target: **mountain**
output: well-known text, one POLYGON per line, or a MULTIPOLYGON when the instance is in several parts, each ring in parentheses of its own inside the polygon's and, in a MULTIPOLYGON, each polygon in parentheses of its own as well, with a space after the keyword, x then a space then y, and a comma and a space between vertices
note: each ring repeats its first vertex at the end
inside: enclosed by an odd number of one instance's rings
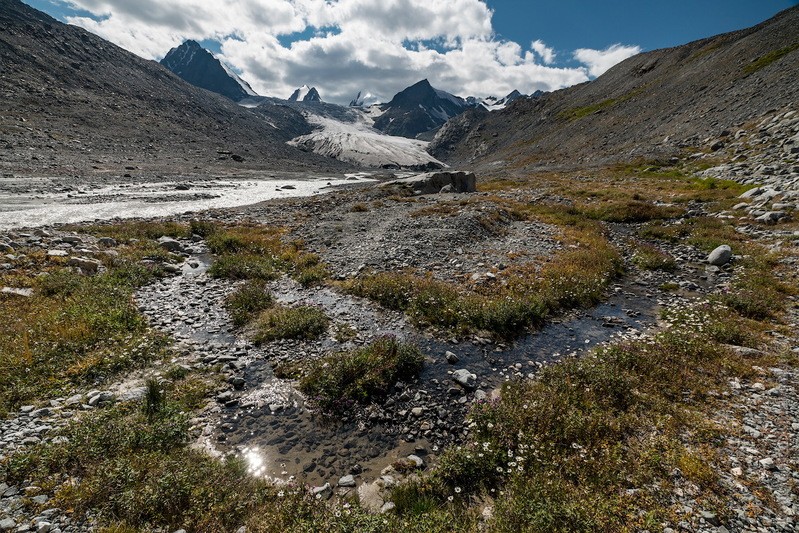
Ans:
POLYGON ((534 98, 520 98, 502 110, 478 116, 473 110, 455 118, 440 129, 428 150, 437 158, 451 164, 472 163, 478 167, 519 169, 584 164, 602 165, 621 161, 665 158, 685 154, 686 150, 705 151, 725 132, 735 132, 746 123, 761 117, 768 111, 795 104, 799 98, 799 8, 795 6, 752 28, 695 41, 682 46, 639 54, 620 63, 595 80, 534 98))
POLYGON ((313 131, 300 113, 284 106, 274 106, 257 112, 243 108, 226 98, 192 86, 156 62, 145 60, 75 26, 63 24, 17 0, 2 0, 0 6, 0 172, 77 175, 84 173, 186 173, 236 171, 247 169, 314 170, 327 171, 352 167, 318 155, 305 153, 285 143, 294 136, 313 131))
POLYGON ((433 88, 426 79, 407 88, 394 96, 390 103, 379 106, 381 113, 375 120, 374 127, 384 133, 411 138, 415 138, 439 127, 452 118, 470 107, 464 99, 433 88))
POLYGON ((362 107, 364 104, 364 100, 362 97, 362 93, 363 92, 359 91, 354 99, 350 101, 349 106, 350 107, 362 107))
POLYGON ((292 94, 288 99, 288 101, 295 102, 322 102, 320 95, 315 87, 308 87, 307 85, 303 85, 303 86, 295 90, 292 94))
POLYGON ((477 105, 481 105, 490 111, 503 109, 512 102, 525 96, 517 90, 514 90, 505 97, 501 98, 490 96, 477 102, 477 105))
POLYGON ((229 98, 234 101, 239 101, 250 96, 257 96, 250 86, 211 53, 192 40, 188 40, 179 46, 170 50, 162 60, 161 64, 192 85, 206 89, 229 98))

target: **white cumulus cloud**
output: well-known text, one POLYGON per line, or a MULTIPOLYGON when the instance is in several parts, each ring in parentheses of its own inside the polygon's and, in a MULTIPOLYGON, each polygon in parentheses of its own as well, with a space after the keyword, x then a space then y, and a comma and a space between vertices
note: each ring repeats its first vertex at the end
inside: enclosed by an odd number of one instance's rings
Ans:
POLYGON ((538 55, 545 64, 550 64, 554 62, 556 56, 555 52, 553 48, 547 46, 541 39, 533 41, 531 45, 532 50, 538 55))
POLYGON ((601 75, 613 66, 628 58, 641 52, 640 46, 627 46, 620 44, 614 44, 603 50, 589 49, 577 49, 574 53, 574 58, 587 67, 590 76, 596 77, 601 75))
POLYGON ((57 0, 90 13, 93 17, 70 17, 67 21, 93 32, 145 58, 158 59, 187 39, 213 40, 221 44, 221 59, 234 68, 260 94, 286 98, 301 84, 315 85, 326 102, 348 103, 360 90, 384 101, 411 84, 427 77, 435 87, 464 96, 503 96, 515 89, 525 93, 554 90, 585 81, 635 47, 612 47, 604 51, 581 49, 574 56, 587 67, 556 67, 554 50, 538 39, 525 48, 517 42, 498 39, 492 25, 493 12, 483 0, 67 0, 57 0))

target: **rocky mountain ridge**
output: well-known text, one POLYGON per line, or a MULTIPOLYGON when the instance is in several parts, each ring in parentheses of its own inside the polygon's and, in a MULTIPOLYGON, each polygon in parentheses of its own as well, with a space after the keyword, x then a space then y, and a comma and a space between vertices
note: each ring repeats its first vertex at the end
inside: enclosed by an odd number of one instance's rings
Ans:
POLYGON ((454 165, 468 163, 495 169, 501 167, 511 171, 583 164, 598 165, 624 160, 666 158, 681 154, 688 149, 708 151, 722 132, 739 129, 746 122, 760 118, 767 112, 799 101, 799 18, 799 6, 787 10, 754 27, 692 42, 681 46, 639 54, 620 63, 595 80, 531 99, 519 99, 502 111, 486 114, 471 110, 449 121, 439 132, 430 147, 431 154, 454 165))
POLYGON ((276 106, 262 111, 260 116, 222 97, 192 86, 157 63, 145 60, 77 27, 63 24, 17 0, 0 2, 0 146, 4 154, 0 161, 0 172, 62 174, 71 175, 84 172, 138 175, 145 172, 209 172, 259 168, 303 170, 325 170, 350 168, 333 160, 300 151, 285 144, 291 137, 312 131, 299 113, 286 107, 276 106))
POLYGON ((389 134, 413 138, 440 127, 448 120, 458 115, 468 108, 469 104, 463 99, 432 87, 428 80, 424 79, 400 92, 388 103, 379 106, 382 113, 375 119, 374 128, 389 134))

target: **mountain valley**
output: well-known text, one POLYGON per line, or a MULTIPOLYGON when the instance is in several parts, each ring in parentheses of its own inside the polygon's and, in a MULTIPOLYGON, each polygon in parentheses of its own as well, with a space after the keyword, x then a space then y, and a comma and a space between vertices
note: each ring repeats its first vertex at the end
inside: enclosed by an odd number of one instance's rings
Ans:
POLYGON ((799 6, 753 27, 631 57, 586 83, 554 91, 491 97, 454 96, 422 78, 385 102, 374 102, 367 87, 346 106, 326 101, 327 86, 310 76, 287 98, 262 95, 221 59, 192 39, 168 51, 160 63, 143 59, 75 26, 66 25, 17 0, 0 2, 0 531, 39 532, 532 531, 795 532, 799 496, 799 6))

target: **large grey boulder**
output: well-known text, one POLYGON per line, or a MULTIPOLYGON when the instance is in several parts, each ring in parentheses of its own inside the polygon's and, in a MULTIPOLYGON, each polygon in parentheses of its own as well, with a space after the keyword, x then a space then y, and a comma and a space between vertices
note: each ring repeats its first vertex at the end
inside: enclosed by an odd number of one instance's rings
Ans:
POLYGON ((718 266, 722 266, 726 264, 731 260, 732 256, 732 252, 731 248, 727 245, 721 245, 712 251, 707 258, 707 262, 711 265, 718 266))
POLYGON ((391 181, 383 184, 384 187, 395 186, 411 191, 415 194, 435 194, 441 192, 464 193, 476 192, 476 177, 474 173, 462 171, 437 171, 418 175, 391 181))
POLYGON ((33 296, 33 289, 29 288, 22 288, 2 287, 0 290, 0 294, 5 294, 23 297, 29 297, 33 296))
POLYGON ((472 389, 476 388, 476 384, 477 376, 465 369, 460 369, 453 372, 452 376, 454 381, 460 385, 467 389, 472 389))

